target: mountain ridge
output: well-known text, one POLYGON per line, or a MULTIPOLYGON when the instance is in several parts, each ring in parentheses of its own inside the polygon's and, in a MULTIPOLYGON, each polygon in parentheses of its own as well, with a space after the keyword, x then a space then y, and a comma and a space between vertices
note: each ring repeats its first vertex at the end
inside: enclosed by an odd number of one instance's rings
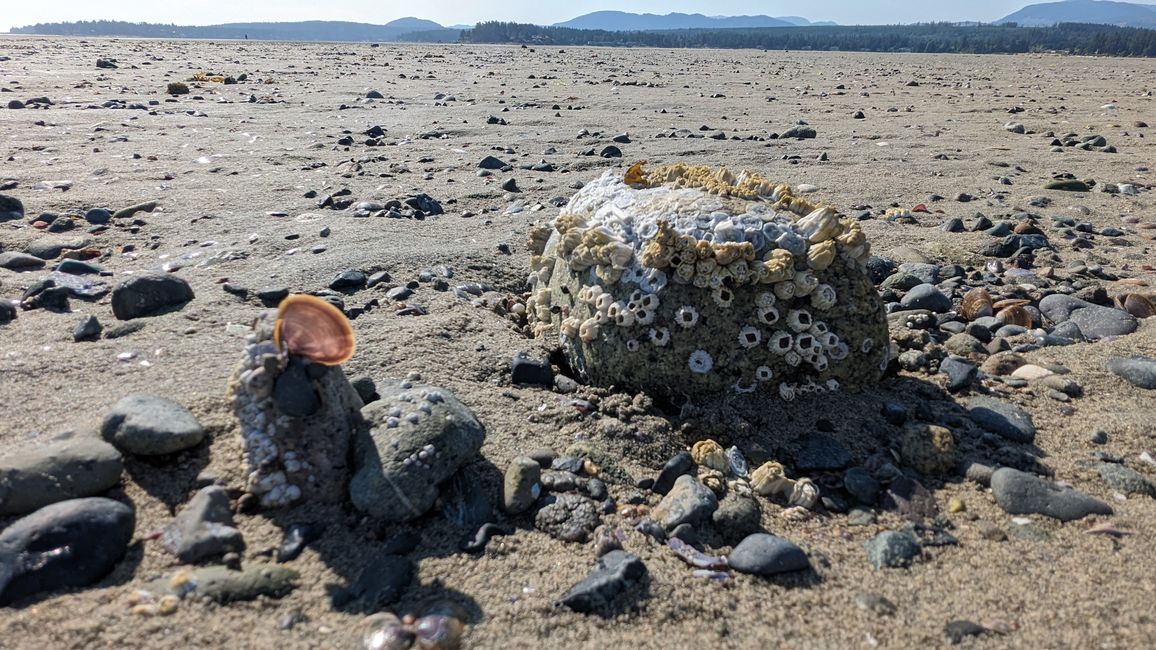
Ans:
POLYGON ((1029 5, 996 21, 996 24, 1014 23, 1024 26, 1048 26, 1066 22, 1101 24, 1132 27, 1156 28, 1156 5, 1100 0, 1064 0, 1066 1, 1041 3, 1029 5))
POLYGON ((675 12, 663 15, 647 13, 641 14, 610 10, 604 10, 585 14, 551 26, 575 29, 590 29, 610 31, 660 31, 680 29, 712 29, 808 26, 814 24, 805 18, 795 17, 775 18, 764 15, 718 16, 706 16, 702 14, 689 14, 675 12))

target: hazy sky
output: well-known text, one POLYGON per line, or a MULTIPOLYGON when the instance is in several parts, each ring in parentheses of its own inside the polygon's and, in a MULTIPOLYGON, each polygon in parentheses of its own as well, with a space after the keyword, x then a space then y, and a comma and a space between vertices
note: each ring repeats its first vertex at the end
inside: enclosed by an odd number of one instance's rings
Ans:
POLYGON ((163 0, 108 0, 100 3, 89 0, 0 0, 0 31, 33 23, 102 19, 197 25, 237 22, 316 20, 346 20, 378 24, 409 15, 446 24, 469 24, 490 19, 549 24, 563 21, 589 12, 610 9, 641 13, 702 13, 708 15, 797 15, 813 20, 833 20, 842 24, 869 24, 968 20, 993 21, 1037 0, 715 0, 710 2, 669 0, 567 0, 422 0, 418 2, 396 2, 376 0, 202 0, 181 3, 163 0))

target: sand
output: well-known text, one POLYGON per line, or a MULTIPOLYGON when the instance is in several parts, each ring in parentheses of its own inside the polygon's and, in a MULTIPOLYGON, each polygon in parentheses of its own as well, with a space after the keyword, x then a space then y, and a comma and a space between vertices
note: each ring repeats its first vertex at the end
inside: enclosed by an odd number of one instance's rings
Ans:
MULTIPOLYGON (((118 339, 74 344, 70 333, 83 312, 115 324, 109 304, 72 301, 74 315, 31 310, 0 330, 0 443, 7 447, 59 432, 92 426, 124 394, 146 390, 188 405, 209 431, 213 441, 166 464, 128 459, 122 486, 112 493, 137 510, 137 540, 113 574, 95 586, 0 610, 0 648, 349 648, 363 614, 331 609, 326 589, 353 579, 387 537, 405 529, 420 534, 418 574, 395 609, 406 613, 428 596, 450 596, 467 605, 472 617, 466 645, 481 648, 766 648, 939 647, 948 621, 967 619, 1007 632, 966 639, 967 647, 1141 648, 1155 638, 1156 501, 1115 495, 1095 475, 1098 449, 1134 460, 1153 446, 1152 397, 1106 372, 1108 357, 1156 350, 1156 324, 1114 341, 1034 351, 1031 361, 1065 363, 1086 393, 1067 405, 1030 390, 1014 394, 1036 419, 1038 453, 1058 478, 1116 506, 1117 515, 1063 524, 1033 516, 1047 541, 985 539, 980 525, 1014 526, 986 489, 957 475, 924 481, 941 507, 957 496, 967 511, 950 516, 959 545, 932 548, 910 569, 871 570, 862 543, 905 522, 892 512, 858 528, 836 513, 792 523, 764 500, 763 526, 810 552, 814 573, 771 581, 739 574, 723 586, 697 578, 664 546, 631 529, 625 546, 649 567, 648 597, 610 621, 557 609, 553 602, 593 566, 591 546, 560 543, 518 519, 515 534, 495 539, 480 558, 457 551, 461 533, 436 511, 413 524, 380 531, 348 508, 302 506, 277 515, 240 514, 248 562, 265 561, 285 522, 327 520, 330 529, 291 566, 302 572, 301 587, 283 599, 215 606, 186 602, 173 617, 135 617, 127 604, 134 590, 177 565, 149 535, 167 524, 205 467, 240 487, 240 444, 223 391, 259 302, 237 298, 220 285, 320 290, 342 269, 387 270, 399 285, 440 264, 454 267, 454 282, 487 282, 500 292, 521 293, 529 267, 524 245, 529 225, 557 215, 549 199, 572 195, 571 185, 638 161, 683 161, 752 169, 783 182, 816 184, 816 198, 840 206, 911 207, 935 193, 946 198, 911 226, 875 219, 862 222, 877 255, 921 253, 935 261, 982 265, 983 233, 945 233, 937 227, 947 218, 1032 212, 1069 215, 1105 228, 1127 215, 1156 220, 1151 192, 1133 196, 1044 192, 1041 186, 1059 171, 1105 183, 1153 183, 1138 167, 1156 162, 1152 131, 1132 124, 1156 118, 1156 61, 1043 55, 998 56, 399 45, 0 38, 2 100, 51 97, 51 110, 0 110, 0 179, 12 179, 29 215, 160 201, 138 229, 114 228, 94 239, 115 279, 178 261, 197 298, 178 312, 146 319, 144 329, 118 339), (442 202, 447 215, 424 220, 351 218, 302 196, 347 187, 358 200, 387 200, 420 190, 442 202), (1045 131, 1103 134, 1120 152, 1050 151, 1045 131), (521 165, 547 159, 560 170, 477 176, 476 165, 487 154, 521 165), (163 90, 199 71, 248 76, 240 85, 201 83, 173 102, 163 90), (818 130, 815 140, 744 140, 785 130, 800 119, 818 130), (861 592, 878 592, 898 606, 891 616, 862 610, 853 601, 861 592), (626 132, 621 160, 577 155, 626 132), (655 134, 704 127, 742 140, 655 138, 655 134), (161 102, 149 112, 86 107, 112 100, 161 102), (1106 519, 1134 533, 1117 541, 1085 531, 1106 519), (388 147, 364 147, 358 134, 374 124, 387 129, 388 147), (242 258, 198 265, 221 251, 242 251, 242 258), (71 180, 70 190, 35 189, 37 182, 71 180), (511 176, 523 191, 510 197, 498 185, 511 176), (1029 196, 1052 196, 1047 209, 1028 208, 1029 196), (1110 434, 1100 449, 1087 440, 1097 427, 1110 434), (364 175, 342 175, 348 160, 360 160, 364 175), (1035 133, 1015 135, 1002 128, 1011 119, 1035 133), (96 58, 115 58, 119 69, 96 69, 96 58), (359 143, 347 149, 334 143, 348 131, 359 143), (278 622, 296 611, 300 622, 281 630, 278 622), (968 204, 952 200, 961 191, 977 197, 968 204), (370 88, 388 99, 365 103, 370 88), (526 209, 506 215, 512 200, 526 209)), ((860 460, 895 435, 878 414, 881 400, 926 401, 937 414, 957 409, 938 378, 901 372, 863 393, 807 398, 792 403, 690 404, 679 413, 652 408, 637 432, 582 418, 557 392, 509 385, 509 362, 516 351, 549 352, 500 316, 424 286, 413 299, 430 313, 412 318, 380 307, 353 321, 360 349, 345 371, 382 379, 413 373, 454 391, 485 423, 488 438, 470 475, 496 498, 502 469, 513 457, 539 446, 563 449, 581 434, 615 453, 635 479, 650 476, 669 454, 703 436, 789 455, 824 417, 860 460)), ((1152 245, 1132 235, 1125 246, 1101 242, 1087 252, 1058 247, 1062 261, 1087 260, 1151 283, 1152 245)), ((13 221, 0 225, 0 246, 15 251, 45 233, 13 221)), ((15 297, 37 276, 0 270, 0 296, 15 297)), ((367 289, 347 301, 356 306, 383 292, 367 289)), ((576 396, 608 398, 609 392, 583 388, 576 396)))

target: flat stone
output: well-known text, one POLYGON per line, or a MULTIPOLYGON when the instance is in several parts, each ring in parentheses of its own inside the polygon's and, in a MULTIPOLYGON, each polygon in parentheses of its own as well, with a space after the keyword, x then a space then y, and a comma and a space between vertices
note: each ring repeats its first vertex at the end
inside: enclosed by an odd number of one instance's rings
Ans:
POLYGON ((171 454, 200 444, 206 435, 201 425, 188 409, 170 399, 148 394, 138 393, 128 395, 116 403, 105 416, 101 428, 102 436, 122 451, 136 455, 147 456, 171 454))
POLYGON ((804 551, 794 543, 774 535, 763 533, 755 533, 742 540, 727 557, 730 568, 743 573, 758 575, 765 577, 809 568, 809 561, 804 551))
POLYGON ((561 597, 560 604, 576 612, 583 613, 593 613, 608 617, 612 616, 620 611, 630 592, 645 579, 648 573, 646 566, 639 557, 622 550, 612 550, 599 558, 590 574, 561 597))
POLYGON ((159 273, 146 273, 129 278, 113 289, 111 300, 113 312, 117 319, 126 320, 155 315, 188 302, 195 297, 191 288, 185 280, 175 276, 159 273))
POLYGON ((1030 414, 1018 406, 985 396, 972 397, 966 402, 969 412, 970 419, 978 425, 1011 441, 1028 444, 1034 441, 1036 430, 1030 414))
POLYGON ((176 595, 184 599, 202 598, 218 603, 224 603, 253 600, 260 597, 279 598, 291 592, 296 586, 300 576, 297 571, 278 565, 253 563, 238 571, 224 566, 212 566, 195 569, 181 569, 171 575, 162 577, 145 585, 144 590, 157 596, 176 595))
POLYGON ((884 531, 864 544, 869 562, 874 569, 905 567, 910 565, 912 560, 920 556, 921 548, 918 542, 908 535, 894 531, 884 531))
POLYGON ((1077 490, 1042 479, 1038 476, 1010 468, 1006 467, 994 471, 991 480, 991 490, 999 506, 1008 514, 1040 514, 1064 521, 1076 520, 1092 514, 1110 515, 1114 512, 1110 506, 1077 490))
POLYGON ((948 380, 947 387, 948 391, 953 393, 966 390, 973 384, 978 374, 978 369, 976 365, 968 360, 957 357, 949 357, 940 362, 939 372, 947 376, 948 380))
POLYGON ((1134 357, 1130 358, 1115 358, 1107 360, 1106 369, 1137 387, 1145 389, 1156 389, 1156 360, 1149 357, 1134 357))
POLYGON ((800 471, 825 470, 835 470, 840 469, 850 464, 852 457, 850 450, 841 442, 831 436, 824 433, 813 433, 808 435, 802 447, 795 457, 795 467, 800 471))
POLYGON ((0 516, 23 515, 50 504, 70 499, 94 496, 114 486, 120 481, 123 465, 121 453, 94 433, 81 433, 9 448, 0 458, 0 516))
POLYGON ((951 299, 947 296, 934 285, 925 283, 914 286, 901 298, 901 305, 907 309, 925 309, 937 313, 949 311, 952 307, 951 299))
POLYGON ((18 198, 7 195, 0 194, 0 222, 23 219, 25 214, 23 204, 18 198))
POLYGON ((1099 475, 1109 487, 1125 494, 1140 494, 1156 498, 1156 484, 1146 476, 1137 471, 1123 465, 1115 463, 1102 463, 1098 469, 1099 475))
POLYGON ((40 593, 64 588, 88 586, 105 577, 124 556, 134 532, 135 514, 132 508, 122 503, 101 497, 92 497, 62 501, 46 506, 16 521, 0 532, 0 606, 40 593))
POLYGON ((0 252, 0 268, 3 268, 16 271, 33 270, 41 268, 45 266, 45 262, 42 258, 29 254, 12 251, 0 252))
POLYGON ((221 556, 229 552, 242 552, 245 546, 241 533, 234 526, 227 490, 223 486, 212 485, 201 489, 177 515, 172 523, 166 527, 161 540, 165 548, 183 563, 190 564, 221 556))
POLYGON ((1083 339, 1094 340, 1110 336, 1120 336, 1132 333, 1138 326, 1137 318, 1125 311, 1095 304, 1064 294, 1051 294, 1043 298, 1038 305, 1041 313, 1051 321, 1057 324, 1069 321, 1078 327, 1083 339))
POLYGON ((693 525, 709 520, 718 507, 718 500, 713 492, 694 477, 689 475, 682 475, 676 480, 673 488, 652 511, 652 517, 668 531, 681 524, 686 523, 693 525))
POLYGON ((690 453, 684 450, 680 452, 667 461, 655 480, 651 490, 657 494, 664 495, 670 491, 679 477, 692 471, 695 465, 690 453))
POLYGON ((29 243, 25 249, 26 253, 45 260, 51 260, 57 258, 66 250, 76 250, 84 248, 90 245, 90 240, 86 238, 71 238, 43 237, 29 243))
POLYGON ((536 359, 531 357, 525 352, 517 352, 514 357, 511 366, 511 382, 515 384, 549 387, 553 385, 554 377, 551 365, 547 359, 536 359))
POLYGON ((383 383, 377 386, 381 399, 365 406, 360 412, 368 425, 355 435, 353 449, 353 473, 349 486, 350 500, 358 510, 387 522, 403 522, 419 517, 432 507, 438 496, 438 485, 450 477, 467 461, 477 455, 485 438, 485 431, 472 412, 446 389, 407 382, 383 383))

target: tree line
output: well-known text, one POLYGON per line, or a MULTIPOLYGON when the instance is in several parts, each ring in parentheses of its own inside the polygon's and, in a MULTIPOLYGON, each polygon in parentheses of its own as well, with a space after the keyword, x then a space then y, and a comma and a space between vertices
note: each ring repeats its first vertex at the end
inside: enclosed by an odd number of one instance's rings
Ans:
POLYGON ((1057 52, 1073 54, 1142 57, 1156 57, 1156 30, 1081 23, 1062 23, 1049 27, 1021 27, 1013 23, 1000 25, 941 23, 865 26, 822 26, 618 32, 601 30, 585 30, 496 21, 489 21, 463 31, 460 40, 467 43, 505 43, 551 45, 635 46, 665 48, 745 48, 752 49, 993 54, 998 53, 1057 52))

